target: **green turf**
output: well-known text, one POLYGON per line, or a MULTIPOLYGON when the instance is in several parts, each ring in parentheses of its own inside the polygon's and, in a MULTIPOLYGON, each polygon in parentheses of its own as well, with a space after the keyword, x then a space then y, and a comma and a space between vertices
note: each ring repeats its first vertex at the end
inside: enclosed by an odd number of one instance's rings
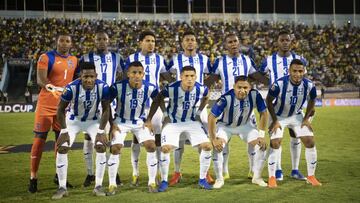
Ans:
MULTIPOLYGON (((221 190, 211 191, 205 191, 197 188, 196 184, 198 175, 198 152, 187 145, 182 166, 184 179, 178 186, 169 188, 168 192, 160 194, 148 194, 146 186, 147 180, 145 161, 145 154, 143 148, 141 155, 141 186, 135 189, 128 186, 131 174, 130 153, 129 148, 124 149, 122 155, 120 173, 122 179, 125 184, 115 196, 101 198, 91 196, 92 188, 81 188, 82 183, 85 177, 85 168, 81 150, 71 151, 69 155, 69 166, 68 177, 70 182, 75 185, 76 189, 69 189, 70 196, 58 202, 153 202, 276 202, 358 202, 360 198, 360 150, 359 146, 360 116, 360 107, 336 107, 332 108, 317 108, 314 123, 315 134, 318 152, 318 161, 317 178, 323 183, 322 187, 314 188, 301 181, 291 180, 288 175, 291 167, 289 156, 289 139, 286 134, 283 144, 283 159, 282 164, 285 175, 283 182, 279 182, 276 189, 261 188, 251 184, 247 178, 248 164, 246 153, 246 145, 237 138, 231 140, 230 171, 231 178, 221 190)), ((56 188, 52 181, 55 171, 53 152, 46 152, 43 156, 39 172, 39 193, 34 195, 27 192, 27 187, 29 175, 29 153, 0 154, 0 202, 50 202, 51 195, 55 192, 56 188)), ((0 145, 14 145, 32 143, 33 113, 25 114, 0 114, 0 145)), ((299 169, 306 175, 306 168, 303 152, 299 169)), ((104 186, 108 183, 107 173, 104 179, 104 186)), ((262 175, 267 176, 266 167, 262 175)), ((49 135, 49 139, 53 140, 53 135, 49 135)), ((81 141, 82 135, 77 140, 81 141)))

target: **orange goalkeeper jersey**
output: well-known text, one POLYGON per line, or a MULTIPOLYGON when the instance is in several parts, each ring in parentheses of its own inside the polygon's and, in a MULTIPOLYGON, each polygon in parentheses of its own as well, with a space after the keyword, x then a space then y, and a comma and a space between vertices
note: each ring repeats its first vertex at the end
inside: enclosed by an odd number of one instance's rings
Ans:
MULTIPOLYGON (((65 56, 61 55, 54 50, 45 53, 41 55, 37 63, 37 70, 47 70, 47 77, 50 83, 55 86, 60 87, 64 87, 74 79, 74 75, 78 70, 77 66, 78 62, 77 57, 69 55, 65 56)), ((56 115, 58 105, 60 101, 60 97, 55 97, 52 93, 48 91, 44 88, 42 88, 39 94, 36 110, 41 115, 56 115)))

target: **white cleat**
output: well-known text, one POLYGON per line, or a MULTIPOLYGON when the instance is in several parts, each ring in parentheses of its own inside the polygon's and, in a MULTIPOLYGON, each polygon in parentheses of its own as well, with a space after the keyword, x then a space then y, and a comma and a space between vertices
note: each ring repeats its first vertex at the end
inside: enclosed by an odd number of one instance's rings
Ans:
POLYGON ((267 182, 266 184, 262 178, 252 178, 252 183, 255 184, 256 184, 262 187, 267 187, 267 182))
POLYGON ((60 187, 52 197, 53 200, 57 200, 62 198, 68 196, 68 193, 66 189, 62 187, 60 187))
POLYGON ((214 189, 220 189, 224 184, 224 180, 218 179, 217 178, 213 186, 214 189))

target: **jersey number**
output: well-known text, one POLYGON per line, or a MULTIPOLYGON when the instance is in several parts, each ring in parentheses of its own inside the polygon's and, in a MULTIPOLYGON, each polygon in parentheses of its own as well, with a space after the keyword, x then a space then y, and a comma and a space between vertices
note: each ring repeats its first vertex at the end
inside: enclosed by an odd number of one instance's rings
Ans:
POLYGON ((84 101, 83 103, 85 110, 90 110, 92 106, 92 101, 88 100, 84 101))
POLYGON ((64 79, 66 79, 68 70, 66 69, 65 68, 64 75, 64 79))
POLYGON ((146 76, 147 75, 151 74, 150 73, 149 66, 147 65, 145 69, 146 76))
POLYGON ((290 99, 290 105, 296 105, 298 98, 297 96, 291 96, 290 99))
POLYGON ((136 109, 138 104, 138 100, 136 99, 131 99, 130 102, 130 108, 132 109, 136 109))
POLYGON ((237 76, 240 75, 239 67, 235 67, 237 66, 233 67, 233 76, 237 76))
POLYGON ((102 73, 106 73, 107 69, 107 63, 102 63, 100 64, 102 73))
POLYGON ((190 102, 188 101, 184 101, 183 104, 183 110, 188 110, 190 107, 190 102))

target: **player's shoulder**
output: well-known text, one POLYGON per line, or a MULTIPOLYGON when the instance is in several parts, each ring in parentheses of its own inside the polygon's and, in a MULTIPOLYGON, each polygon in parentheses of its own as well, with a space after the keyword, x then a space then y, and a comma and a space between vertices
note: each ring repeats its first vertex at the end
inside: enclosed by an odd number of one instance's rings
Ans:
POLYGON ((229 90, 222 95, 222 96, 226 98, 227 97, 231 97, 235 96, 234 91, 234 89, 231 89, 229 90))
POLYGON ((79 78, 77 79, 76 79, 71 82, 66 86, 70 86, 68 87, 72 86, 76 86, 81 84, 81 79, 79 78))
POLYGON ((152 88, 156 88, 157 87, 153 84, 145 80, 142 80, 142 82, 144 86, 148 86, 152 88))
POLYGON ((249 94, 256 94, 254 95, 259 94, 260 94, 259 90, 252 88, 251 90, 250 88, 249 94))
POLYGON ((181 83, 181 81, 176 81, 171 83, 167 86, 170 88, 171 87, 172 88, 179 87, 181 83))
POLYGON ((313 81, 309 79, 304 77, 302 80, 303 81, 305 85, 309 85, 314 86, 315 85, 313 81))
POLYGON ((107 83, 99 79, 96 79, 95 82, 95 84, 100 85, 107 85, 107 83))

